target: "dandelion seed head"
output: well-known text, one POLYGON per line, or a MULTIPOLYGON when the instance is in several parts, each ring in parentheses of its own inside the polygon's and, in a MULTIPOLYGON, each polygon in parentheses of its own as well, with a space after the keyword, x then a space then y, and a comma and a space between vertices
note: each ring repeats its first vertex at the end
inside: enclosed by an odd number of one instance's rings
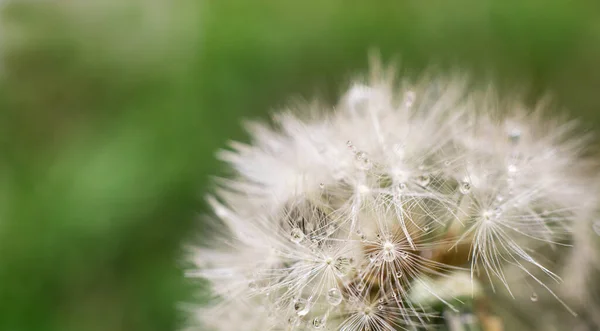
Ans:
POLYGON ((193 260, 197 267, 188 275, 209 280, 216 302, 210 307, 195 311, 201 324, 217 331, 234 330, 241 322, 251 330, 398 330, 427 325, 437 312, 429 308, 437 301, 452 311, 461 295, 479 296, 484 282, 512 291, 513 284, 507 270, 513 268, 562 302, 540 276, 560 283, 561 278, 537 252, 541 247, 568 246, 580 216, 598 208, 597 197, 590 197, 594 183, 583 178, 586 138, 579 135, 573 122, 548 117, 542 110, 512 111, 523 107, 493 102, 488 94, 471 93, 462 78, 444 78, 396 84, 392 74, 377 65, 370 81, 353 84, 334 110, 321 109, 313 112, 285 112, 274 116, 273 126, 261 123, 246 124, 253 140, 248 144, 234 143, 218 156, 233 168, 236 176, 218 181, 217 193, 208 200, 222 229, 210 242, 194 250, 193 260))

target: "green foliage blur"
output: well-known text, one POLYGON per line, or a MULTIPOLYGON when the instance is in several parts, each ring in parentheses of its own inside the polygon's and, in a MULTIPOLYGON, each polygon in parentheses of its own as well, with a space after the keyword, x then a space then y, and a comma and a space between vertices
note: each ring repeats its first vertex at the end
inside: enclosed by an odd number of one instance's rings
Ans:
POLYGON ((475 81, 492 81, 505 90, 524 88, 532 101, 547 92, 591 129, 600 125, 600 5, 597 1, 505 0, 406 1, 310 0, 299 1, 223 0, 119 0, 77 1, 57 0, 53 1, 1 1, 0 32, 0 331, 159 331, 181 329, 186 317, 177 307, 184 302, 202 302, 202 290, 184 278, 184 243, 202 242, 203 228, 200 215, 207 212, 202 197, 211 190, 211 176, 225 173, 213 154, 230 139, 247 139, 239 123, 244 118, 268 118, 269 112, 285 106, 292 98, 318 98, 332 103, 353 76, 366 72, 368 50, 378 49, 385 61, 395 59, 410 76, 434 65, 438 70, 461 69, 471 73, 475 81))

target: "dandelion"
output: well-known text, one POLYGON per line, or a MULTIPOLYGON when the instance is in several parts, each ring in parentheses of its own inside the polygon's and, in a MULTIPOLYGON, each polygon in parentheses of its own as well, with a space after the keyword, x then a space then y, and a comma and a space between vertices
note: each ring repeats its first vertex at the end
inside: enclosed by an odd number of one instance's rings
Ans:
MULTIPOLYGON (((444 323, 450 327, 458 322, 486 324, 486 312, 464 309, 486 296, 486 287, 493 293, 501 289, 516 298, 514 287, 524 283, 542 289, 574 315, 575 311, 554 291, 552 283, 562 283, 558 268, 553 270, 547 250, 571 250, 575 230, 597 207, 593 181, 586 180, 587 163, 585 155, 588 137, 580 135, 574 122, 549 117, 543 105, 528 111, 519 103, 501 103, 489 93, 472 92, 461 77, 426 79, 416 83, 395 82, 392 68, 385 70, 376 64, 367 83, 354 83, 333 110, 285 112, 274 115, 275 127, 260 123, 247 124, 253 139, 252 144, 232 143, 230 149, 218 155, 235 170, 235 177, 219 180, 216 195, 208 199, 220 224, 220 234, 191 254, 197 266, 188 276, 209 279, 215 299, 209 306, 194 311, 201 325, 212 330, 273 330, 426 330, 444 323)), ((531 289, 531 302, 539 301, 539 293, 531 289)))

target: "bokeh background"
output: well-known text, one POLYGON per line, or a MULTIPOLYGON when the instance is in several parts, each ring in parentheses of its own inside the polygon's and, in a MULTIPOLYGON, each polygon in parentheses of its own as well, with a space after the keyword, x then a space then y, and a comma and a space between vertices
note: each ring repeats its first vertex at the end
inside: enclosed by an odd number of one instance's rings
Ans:
POLYGON ((201 198, 211 189, 211 176, 226 172, 213 153, 230 139, 247 139, 240 126, 241 119, 268 118, 268 114, 296 98, 319 99, 332 104, 351 78, 366 71, 368 50, 378 49, 385 61, 396 60, 407 75, 416 75, 433 65, 439 71, 460 69, 470 73, 475 82, 496 84, 503 92, 519 88, 531 102, 549 92, 559 109, 567 109, 571 116, 581 118, 586 130, 600 129, 600 2, 592 0, 453 0, 404 1, 312 0, 295 1, 227 0, 82 0, 26 1, 0 1, 0 331, 153 331, 176 330, 186 319, 177 306, 183 302, 202 302, 202 288, 183 279, 183 243, 202 242, 204 204, 201 198))

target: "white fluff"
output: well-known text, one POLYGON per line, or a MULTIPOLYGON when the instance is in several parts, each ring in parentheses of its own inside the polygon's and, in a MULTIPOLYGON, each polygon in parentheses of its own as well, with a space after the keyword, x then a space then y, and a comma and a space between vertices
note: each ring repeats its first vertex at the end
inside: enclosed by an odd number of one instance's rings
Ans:
POLYGON ((559 299, 543 279, 562 281, 543 255, 543 247, 568 246, 575 230, 597 207, 595 184, 586 174, 586 164, 582 157, 587 140, 572 122, 550 117, 541 106, 530 111, 516 101, 499 101, 490 93, 470 92, 463 77, 427 78, 415 84, 393 82, 391 71, 375 66, 367 83, 355 82, 334 109, 302 109, 276 114, 273 127, 262 123, 250 123, 251 144, 231 143, 231 149, 218 154, 237 172, 233 178, 219 180, 219 192, 208 200, 227 231, 193 253, 197 269, 189 275, 209 279, 215 298, 213 303, 194 312, 202 328, 219 331, 242 330, 252 331, 321 329, 332 330, 398 330, 429 323, 431 297, 454 310, 459 296, 451 281, 428 281, 432 279, 450 279, 455 275, 469 275, 476 293, 464 293, 468 296, 480 296, 478 278, 510 291, 515 269, 559 299), (467 249, 469 258, 460 263, 446 263, 441 256, 462 249, 467 249), (426 303, 413 298, 428 297, 426 303))

